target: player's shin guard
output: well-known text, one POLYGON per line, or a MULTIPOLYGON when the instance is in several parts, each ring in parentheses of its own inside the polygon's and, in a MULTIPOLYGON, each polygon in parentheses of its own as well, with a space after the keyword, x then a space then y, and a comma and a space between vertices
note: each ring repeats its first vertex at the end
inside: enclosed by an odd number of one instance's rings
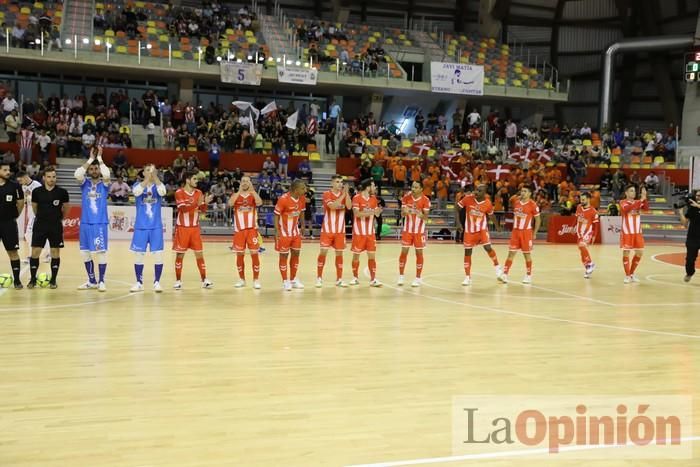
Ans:
POLYGON ((630 261, 629 256, 623 256, 623 265, 626 277, 627 276, 629 276, 631 274, 630 269, 630 261))
POLYGON ((236 257, 236 265, 239 277, 241 280, 245 281, 245 272, 244 255, 242 254, 237 254, 236 257))
POLYGON ((352 265, 353 277, 356 278, 360 277, 359 276, 359 258, 358 260, 354 260, 353 258, 352 265))
POLYGON ((181 280, 183 265, 182 260, 183 259, 179 258, 175 260, 175 268, 176 280, 179 281, 181 280))
POLYGON ((143 276, 144 264, 142 263, 136 263, 134 266, 136 281, 141 284, 143 283, 143 276))
POLYGON ((279 268, 283 281, 286 281, 288 276, 287 275, 287 257, 285 256, 280 255, 279 260, 279 268))
POLYGON ((326 255, 319 254, 317 258, 317 278, 321 278, 322 277, 326 259, 326 255))
POLYGON ((253 269, 253 276, 254 280, 258 280, 259 279, 260 267, 260 262, 259 255, 256 253, 252 253, 251 256, 252 263, 253 269))
POLYGON ((582 263, 584 266, 588 266, 591 262, 591 258, 588 250, 586 246, 579 246, 580 254, 582 263))
POLYGON ((162 253, 161 251, 157 251, 153 253, 154 261, 154 282, 159 282, 162 274, 163 268, 163 264, 162 253))
POLYGON ((336 280, 341 280, 343 275, 343 257, 341 256, 336 256, 335 259, 336 276, 336 280))
POLYGON ((36 258, 30 257, 29 261, 30 267, 30 282, 35 284, 36 280, 37 273, 39 266, 39 258, 36 258))
POLYGON ((404 275, 406 260, 407 262, 407 253, 401 253, 399 259, 399 271, 400 275, 404 275))
POLYGON ((368 262, 368 266, 370 273, 370 279, 373 280, 376 278, 376 260, 374 259, 369 259, 368 262))
POLYGON ((424 257, 422 251, 423 250, 416 250, 416 278, 421 278, 424 262, 424 257))
POLYGON ((296 277, 298 268, 299 260, 299 256, 291 256, 290 259, 289 263, 290 269, 290 280, 294 281, 296 277))
POLYGON ((19 259, 17 260, 11 260, 10 262, 13 275, 14 283, 16 284, 20 284, 21 282, 20 274, 21 270, 21 263, 19 259))
POLYGON ((207 276, 206 270, 206 266, 204 258, 197 258, 196 261, 197 267, 199 271, 201 280, 203 281, 207 276))
POLYGON ((641 256, 637 256, 635 255, 632 260, 630 270, 630 275, 633 275, 635 272, 641 260, 641 256))
POLYGON ((494 249, 492 249, 486 253, 488 254, 488 255, 490 259, 491 259, 494 266, 498 266, 500 264, 499 263, 496 252, 494 249))
POLYGON ((526 263, 526 273, 529 277, 532 273, 532 260, 526 260, 525 265, 526 263))
POLYGON ((470 276, 471 274, 471 256, 465 255, 464 257, 464 261, 463 265, 464 265, 465 276, 470 276))
POLYGON ((507 259, 505 263, 503 272, 507 275, 508 274, 513 262, 512 259, 507 259))
POLYGON ((51 258, 50 266, 51 268, 51 276, 50 283, 52 284, 56 284, 56 282, 60 266, 60 258, 51 258))
POLYGON ((107 265, 107 257, 105 251, 101 251, 97 253, 98 264, 99 276, 99 282, 104 282, 106 273, 107 265))

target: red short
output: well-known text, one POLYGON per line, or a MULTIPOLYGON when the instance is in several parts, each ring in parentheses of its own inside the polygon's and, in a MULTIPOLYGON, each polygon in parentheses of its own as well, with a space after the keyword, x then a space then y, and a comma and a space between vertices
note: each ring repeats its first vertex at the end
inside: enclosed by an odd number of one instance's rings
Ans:
POLYGON ((586 247, 592 244, 593 240, 593 239, 592 235, 587 235, 583 237, 578 236, 578 242, 577 240, 578 246, 586 247))
POLYGON ((201 237, 201 232, 199 226, 191 227, 176 226, 174 235, 173 248, 174 252, 183 253, 190 249, 196 252, 203 251, 203 245, 201 237))
POLYGON ((621 233, 620 240, 620 248, 624 250, 643 249, 645 245, 644 239, 642 234, 627 234, 621 233))
POLYGON ((287 237, 279 236, 281 237, 277 237, 275 244, 275 250, 280 253, 288 253, 290 249, 295 250, 300 250, 301 248, 302 240, 301 236, 287 237))
POLYGON ((479 245, 485 246, 486 245, 490 245, 490 236, 488 230, 482 229, 481 231, 473 233, 465 232, 463 238, 463 243, 465 248, 473 248, 479 245))
POLYGON ((414 247, 417 249, 424 249, 426 246, 426 235, 423 233, 416 233, 402 232, 401 237, 401 247, 414 247))
POLYGON ((346 245, 346 239, 344 233, 327 233, 321 232, 320 237, 320 247, 325 249, 326 248, 332 248, 338 251, 344 250, 346 245))
POLYGON ((354 253, 370 252, 371 253, 376 251, 376 239, 374 235, 352 235, 352 242, 351 251, 354 253))
POLYGON ((533 230, 513 230, 511 236, 509 246, 509 251, 516 251, 520 250, 524 253, 527 253, 531 252, 533 243, 533 230))
POLYGON ((250 228, 237 231, 233 237, 233 248, 235 252, 244 252, 247 247, 251 251, 256 251, 259 249, 258 232, 257 228, 250 228))

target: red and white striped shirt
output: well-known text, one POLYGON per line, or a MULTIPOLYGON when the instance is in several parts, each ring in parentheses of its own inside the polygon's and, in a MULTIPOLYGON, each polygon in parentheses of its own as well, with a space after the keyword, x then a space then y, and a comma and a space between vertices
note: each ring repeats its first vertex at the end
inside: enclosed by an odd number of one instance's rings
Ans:
POLYGON ((239 195, 233 205, 236 230, 238 231, 246 229, 257 228, 257 209, 254 197, 251 193, 246 195, 239 195))
POLYGON ((494 207, 489 198, 477 202, 475 195, 465 195, 458 203, 459 207, 465 208, 465 233, 477 233, 488 229, 488 216, 494 214, 494 207))
POLYGON ((534 218, 540 216, 540 210, 536 203, 531 199, 526 202, 522 202, 520 199, 514 200, 513 207, 514 219, 513 230, 532 230, 532 223, 534 218))
POLYGON ((20 149, 31 149, 33 144, 34 132, 28 129, 21 129, 20 149))
POLYGON ((425 220, 418 217, 418 214, 422 213, 427 214, 431 206, 430 200, 424 195, 419 196, 419 198, 414 198, 413 193, 408 193, 402 199, 402 208, 409 208, 408 214, 404 217, 403 232, 415 234, 425 234, 425 220))
MULTIPOLYGON (((360 218, 356 214, 353 218, 353 235, 374 235, 375 233, 374 215, 360 218)), ((378 206, 378 202, 375 196, 371 195, 367 198, 364 198, 362 194, 356 194, 352 200, 352 204, 353 210, 357 210, 360 212, 373 212, 378 206)))
POLYGON ((200 212, 206 212, 207 206, 203 201, 204 195, 199 189, 194 189, 193 193, 189 193, 183 188, 179 188, 175 194, 175 199, 177 206, 177 216, 176 225, 184 227, 195 227, 199 226, 199 216, 200 212))
POLYGON ((577 223, 576 229, 578 238, 583 239, 591 236, 593 233, 594 224, 599 222, 599 216, 597 210, 590 206, 586 208, 579 204, 576 211, 577 223))
POLYGON ((620 207, 622 215, 622 234, 642 234, 641 219, 641 210, 648 210, 648 200, 634 200, 630 201, 625 199, 625 200, 620 201, 620 207))
POLYGON ((336 234, 345 233, 345 214, 346 210, 345 205, 345 196, 348 196, 342 192, 337 195, 330 190, 323 194, 324 218, 322 228, 322 233, 331 234, 336 234), (337 201, 339 201, 344 205, 340 208, 332 208, 328 205, 337 201))
POLYGON ((279 226, 280 230, 279 235, 282 237, 295 237, 300 236, 299 223, 299 219, 305 208, 306 201, 304 196, 297 199, 293 198, 289 193, 286 193, 279 198, 274 210, 274 214, 280 217, 279 222, 279 226))
POLYGON ((164 130, 164 134, 165 138, 168 143, 174 143, 176 134, 176 130, 172 127, 169 127, 164 130))
POLYGON ((185 110, 185 121, 189 123, 190 122, 195 122, 195 112, 194 107, 190 106, 188 106, 185 110))

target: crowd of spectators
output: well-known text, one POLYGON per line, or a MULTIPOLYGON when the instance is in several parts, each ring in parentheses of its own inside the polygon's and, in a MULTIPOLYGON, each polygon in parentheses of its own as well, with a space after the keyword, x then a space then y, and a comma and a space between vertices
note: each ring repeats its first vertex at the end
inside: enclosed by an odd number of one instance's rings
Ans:
POLYGON ((41 47, 41 41, 43 36, 44 46, 48 51, 52 50, 54 46, 60 51, 62 51, 62 46, 60 38, 60 25, 53 25, 53 18, 50 10, 45 10, 38 16, 33 13, 29 14, 28 18, 26 23, 18 21, 10 25, 4 22, 0 26, 0 39, 4 44, 8 37, 8 33, 10 46, 19 48, 38 49, 41 47))

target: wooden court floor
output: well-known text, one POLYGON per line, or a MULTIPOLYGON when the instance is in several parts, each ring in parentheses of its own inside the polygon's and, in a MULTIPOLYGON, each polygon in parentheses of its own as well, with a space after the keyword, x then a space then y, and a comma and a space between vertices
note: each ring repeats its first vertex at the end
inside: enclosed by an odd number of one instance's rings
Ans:
MULTIPOLYGON (((173 291, 172 257, 167 255, 163 294, 129 294, 134 269, 127 242, 112 242, 109 257, 107 293, 74 290, 85 278, 76 243, 69 243, 63 254, 58 290, 0 290, 0 466, 339 466, 360 465, 524 465, 699 466, 700 458, 680 460, 568 460, 565 454, 544 461, 526 456, 452 459, 451 403, 455 395, 635 395, 668 394, 700 396, 700 277, 684 285, 682 268, 652 259, 652 255, 685 251, 682 245, 650 246, 638 272, 642 283, 623 286, 619 249, 607 245, 591 249, 597 268, 591 280, 584 280, 576 246, 538 244, 534 253, 534 284, 522 286, 523 260, 518 256, 508 286, 497 283, 485 252, 475 250, 472 287, 462 287, 462 251, 459 245, 433 242, 426 253, 425 285, 419 289, 396 287, 398 244, 380 244, 378 277, 386 284, 382 289, 369 289, 366 276, 358 288, 335 289, 332 258, 327 261, 325 288, 313 288, 318 242, 306 242, 299 274, 306 286, 305 291, 282 292, 275 253, 269 250, 262 259, 262 291, 233 289, 234 257, 223 242, 204 245, 213 290, 200 290, 193 256, 185 257, 184 291, 173 291)), ((413 252, 406 270, 408 282, 413 278, 413 252)), ((700 435, 700 411, 695 410, 695 434, 700 435)), ((496 245, 502 263, 507 246, 496 245)), ((146 263, 146 284, 152 277, 152 267, 146 263)), ((350 278, 349 256, 346 252, 346 278, 350 278)))

